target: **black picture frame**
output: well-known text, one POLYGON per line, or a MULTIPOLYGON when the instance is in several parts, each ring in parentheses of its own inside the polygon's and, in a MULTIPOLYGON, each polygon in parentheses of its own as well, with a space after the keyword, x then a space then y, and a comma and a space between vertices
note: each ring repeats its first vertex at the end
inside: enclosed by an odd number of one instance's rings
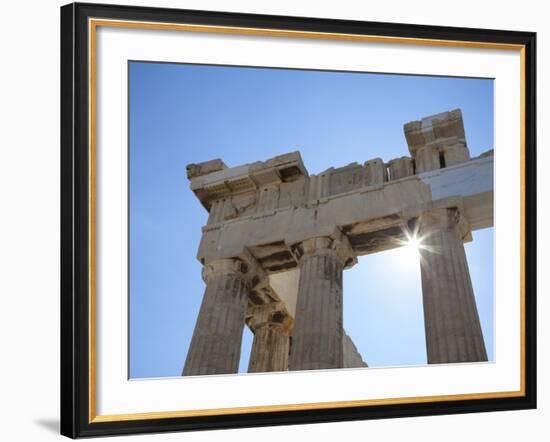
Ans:
POLYGON ((72 438, 137 433, 232 428, 414 416, 419 416, 536 408, 536 33, 524 32, 340 20, 126 6, 72 3, 61 8, 61 271, 61 434, 72 438), (88 176, 90 161, 88 149, 89 132, 88 19, 93 18, 170 23, 180 23, 262 29, 275 29, 324 33, 338 33, 452 41, 522 45, 524 49, 524 234, 524 311, 525 315, 524 352, 524 396, 416 403, 406 403, 343 408, 266 412, 226 415, 94 422, 90 420, 90 351, 89 263, 90 252, 89 233, 90 219, 89 207, 90 189, 88 176))

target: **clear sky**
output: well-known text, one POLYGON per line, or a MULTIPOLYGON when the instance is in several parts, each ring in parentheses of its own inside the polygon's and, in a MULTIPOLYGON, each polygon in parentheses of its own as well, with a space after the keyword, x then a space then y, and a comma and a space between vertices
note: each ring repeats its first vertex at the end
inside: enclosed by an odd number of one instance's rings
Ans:
MULTIPOLYGON (((200 265, 196 257, 202 226, 206 224, 207 213, 190 190, 185 165, 221 157, 229 167, 266 159, 298 149, 310 174, 316 174, 332 166, 338 167, 379 157, 385 161, 408 154, 403 128, 404 123, 437 113, 458 108, 462 110, 468 144, 473 157, 493 147, 493 80, 235 67, 130 62, 129 160, 130 164, 130 378, 177 376, 181 373, 204 291, 200 265)), ((426 364, 419 264, 405 247, 359 258, 359 264, 344 273, 344 326, 369 367, 426 364)), ((493 358, 493 228, 474 232, 474 241, 465 245, 489 359, 493 358)), ((240 372, 246 372, 252 335, 245 327, 240 372)))

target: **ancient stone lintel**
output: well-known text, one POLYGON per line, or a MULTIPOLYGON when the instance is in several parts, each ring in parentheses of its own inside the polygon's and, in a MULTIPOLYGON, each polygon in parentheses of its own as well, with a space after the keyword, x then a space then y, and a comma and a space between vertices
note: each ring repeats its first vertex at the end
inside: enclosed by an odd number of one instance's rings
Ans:
POLYGON ((357 255, 365 255, 399 247, 406 238, 406 234, 411 230, 406 227, 408 219, 405 219, 398 214, 391 215, 373 219, 360 223, 342 226, 342 231, 347 237, 352 248, 357 255))
POLYGON ((468 220, 474 230, 493 226, 493 158, 489 157, 475 159, 454 167, 427 172, 413 177, 386 183, 380 188, 376 186, 366 187, 345 195, 332 197, 329 201, 312 207, 278 208, 272 216, 261 218, 253 216, 241 217, 210 227, 204 228, 197 257, 201 263, 216 259, 238 256, 246 246, 269 274, 277 273, 296 268, 297 263, 290 246, 309 237, 330 235, 336 225, 348 236, 357 256, 391 248, 391 236, 398 231, 392 222, 386 224, 386 220, 405 211, 415 211, 413 215, 405 218, 418 217, 423 211, 431 209, 427 205, 445 204, 447 208, 459 205, 461 212, 468 220), (347 227, 367 224, 377 219, 384 220, 379 226, 364 232, 345 232, 347 227), (460 203, 446 201, 452 198, 461 199, 460 203), (380 230, 379 234, 373 230, 380 230))
POLYGON ((290 251, 288 245, 282 240, 271 243, 260 244, 249 249, 251 254, 256 257, 257 261, 266 272, 271 273, 276 273, 294 268, 296 267, 296 262, 294 257, 290 251))

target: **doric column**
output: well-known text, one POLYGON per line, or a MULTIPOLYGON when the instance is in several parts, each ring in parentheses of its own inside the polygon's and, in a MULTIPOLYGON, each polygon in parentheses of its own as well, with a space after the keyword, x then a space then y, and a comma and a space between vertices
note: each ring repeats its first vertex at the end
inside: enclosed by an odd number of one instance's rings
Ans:
POLYGON ((206 288, 182 375, 200 375, 238 373, 241 348, 241 343, 248 299, 249 287, 245 275, 248 266, 239 259, 222 259, 207 264, 203 269, 203 278, 206 283, 206 288))
POLYGON ((292 324, 291 318, 280 307, 278 303, 273 303, 264 305, 252 307, 249 311, 249 316, 247 322, 254 334, 253 343, 249 361, 248 372, 263 372, 284 371, 288 370, 288 364, 290 345, 290 331, 292 324))
POLYGON ((329 237, 319 237, 303 241, 295 248, 295 252, 299 259, 300 276, 289 366, 289 370, 330 369, 343 367, 343 308, 342 276, 344 264, 350 256, 342 255, 335 240, 329 237))
POLYGON ((463 243, 463 238, 466 232, 458 209, 435 209, 420 216, 420 229, 419 234, 422 239, 421 258, 421 271, 425 327, 428 363, 447 363, 475 361, 488 361, 463 243))

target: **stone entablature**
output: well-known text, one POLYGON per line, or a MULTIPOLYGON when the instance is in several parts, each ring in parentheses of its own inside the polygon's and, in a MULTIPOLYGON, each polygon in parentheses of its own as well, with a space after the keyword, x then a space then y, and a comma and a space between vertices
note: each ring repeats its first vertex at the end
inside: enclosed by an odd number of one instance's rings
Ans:
MULTIPOLYGON (((403 228, 412 217, 408 215, 428 204, 447 201, 452 197, 452 204, 461 204, 473 230, 492 226, 493 186, 493 157, 476 158, 452 167, 430 171, 377 185, 364 186, 321 198, 305 199, 304 188, 317 177, 301 178, 291 183, 285 183, 262 190, 266 196, 259 197, 257 190, 226 197, 211 205, 209 222, 204 228, 198 256, 203 263, 213 259, 242 255, 247 249, 268 273, 283 271, 296 267, 297 262, 292 252, 292 245, 310 237, 332 235, 337 230, 346 236, 357 255, 372 253, 397 246, 394 238, 403 235, 403 228), (261 209, 270 194, 278 204, 272 203, 269 211, 261 209), (290 197, 278 198, 272 195, 290 192, 290 197), (294 186, 294 194, 287 186, 294 186)), ((351 168, 350 176, 357 171, 351 168)))
POLYGON ((425 148, 444 150, 465 139, 460 111, 452 111, 405 125, 405 131, 413 157, 401 157, 385 163, 379 158, 367 161, 362 165, 355 163, 339 168, 330 168, 317 175, 309 175, 298 152, 281 155, 266 161, 228 168, 219 160, 187 166, 192 189, 209 213, 198 255, 201 262, 251 253, 268 273, 284 271, 296 267, 297 261, 292 252, 292 245, 314 236, 333 235, 336 229, 345 235, 357 255, 372 253, 394 247, 410 219, 403 216, 418 207, 451 197, 458 199, 474 230, 492 225, 492 179, 493 157, 487 156, 444 167, 437 160, 439 153, 433 157, 433 161, 423 160, 423 172, 414 174, 416 155, 425 148), (445 176, 453 177, 447 183, 445 176), (475 183, 475 188, 470 190, 471 183, 475 183))
POLYGON ((322 202, 327 198, 361 189, 368 189, 428 171, 448 167, 465 162, 470 159, 465 142, 463 125, 460 110, 444 113, 405 125, 405 132, 412 157, 405 156, 385 162, 380 158, 371 159, 362 164, 354 163, 338 168, 330 168, 316 175, 309 175, 298 151, 284 154, 265 161, 229 168, 219 159, 187 166, 187 174, 191 182, 191 188, 210 214, 208 226, 252 215, 263 216, 279 209, 304 206, 322 202))

